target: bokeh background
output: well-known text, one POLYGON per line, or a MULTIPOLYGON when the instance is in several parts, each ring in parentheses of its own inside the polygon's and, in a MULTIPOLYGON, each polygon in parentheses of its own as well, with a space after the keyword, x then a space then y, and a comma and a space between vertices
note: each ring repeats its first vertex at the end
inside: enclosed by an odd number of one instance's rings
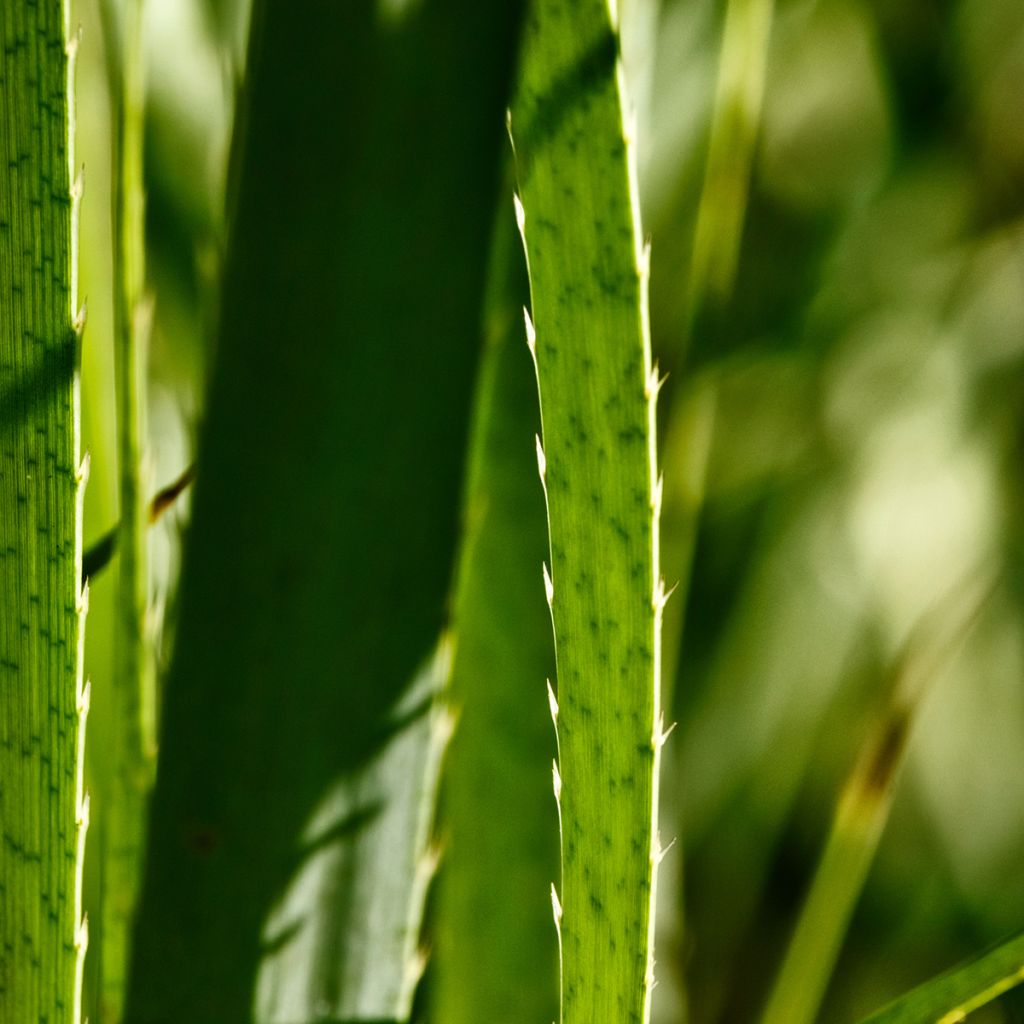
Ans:
MULTIPOLYGON (((666 484, 664 572, 680 589, 666 612, 666 687, 677 728, 665 752, 661 832, 679 840, 664 862, 660 893, 656 1021, 713 1024, 756 1019, 817 864, 841 788, 911 653, 924 651, 929 668, 892 809, 828 992, 822 1020, 849 1021, 1024 924, 1024 518, 1024 4, 1009 0, 623 0, 623 46, 637 118, 644 226, 652 241, 651 317, 656 354, 667 373, 659 438, 666 484)), ((243 69, 247 15, 244 0, 149 0, 146 30, 149 102, 146 141, 148 261, 156 312, 149 362, 148 473, 152 491, 174 479, 192 461, 210 353, 234 103, 243 69)), ((90 318, 83 357, 84 440, 93 458, 86 503, 86 545, 117 521, 117 464, 111 305, 109 35, 100 0, 75 0, 83 37, 78 76, 78 154, 86 169, 81 265, 90 318)), ((173 636, 175 585, 188 496, 152 529, 153 600, 165 663, 173 636)), ((114 643, 113 572, 93 584, 85 650, 90 677, 110 678, 114 643)), ((88 769, 101 829, 106 720, 96 705, 89 724, 88 769)), ((972 1018, 987 1023, 1024 1021, 1024 1002, 1011 994, 972 1018)), ((93 857, 87 883, 94 903, 101 883, 93 857)))

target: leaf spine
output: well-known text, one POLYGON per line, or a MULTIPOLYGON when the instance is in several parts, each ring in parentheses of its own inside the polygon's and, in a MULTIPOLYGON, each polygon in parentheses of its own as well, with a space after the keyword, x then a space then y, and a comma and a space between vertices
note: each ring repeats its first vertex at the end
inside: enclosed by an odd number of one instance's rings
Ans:
POLYGON ((513 193, 513 200, 517 225, 524 244, 526 243, 525 232, 526 216, 524 206, 518 193, 513 193))
POLYGON ((91 454, 87 451, 80 462, 78 470, 76 474, 76 484, 80 487, 84 487, 89 478, 91 466, 91 454))
POLYGON ((557 724, 559 709, 557 698, 551 685, 550 678, 546 682, 549 706, 552 722, 557 731, 557 724))
POLYGON ((536 330, 530 313, 527 307, 523 306, 523 310, 527 344, 536 364, 536 330))
POLYGON ((663 746, 676 727, 677 722, 672 723, 666 731, 664 728, 664 716, 662 715, 659 724, 658 733, 656 743, 659 749, 663 746))
POLYGON ((652 491, 651 506, 656 521, 660 518, 662 507, 664 478, 663 474, 659 473, 652 491))

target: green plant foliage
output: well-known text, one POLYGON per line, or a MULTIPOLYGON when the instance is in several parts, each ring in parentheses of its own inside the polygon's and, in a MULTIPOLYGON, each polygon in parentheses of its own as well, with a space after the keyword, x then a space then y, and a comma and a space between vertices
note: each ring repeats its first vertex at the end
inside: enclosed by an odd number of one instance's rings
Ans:
POLYGON ((555 1019, 558 1011, 557 945, 547 895, 558 870, 558 820, 551 792, 550 766, 555 746, 543 683, 554 674, 550 617, 536 576, 548 550, 543 495, 537 484, 534 438, 539 428, 536 378, 523 337, 522 310, 527 288, 511 204, 503 205, 492 254, 484 355, 477 387, 455 616, 456 652, 451 690, 458 726, 446 762, 441 840, 444 852, 436 906, 432 963, 433 1019, 451 1024, 531 1024, 555 1019))
POLYGON ((764 1015, 762 1024, 814 1024, 850 921, 889 816, 894 791, 924 696, 937 676, 962 645, 992 593, 991 579, 984 578, 965 582, 919 622, 892 670, 890 690, 884 707, 864 740, 838 800, 830 832, 764 1015))
POLYGON ((500 149, 500 128, 516 41, 517 5, 436 0, 389 11, 370 3, 268 0, 254 10, 217 345, 197 468, 194 521, 187 541, 174 660, 163 697, 160 754, 126 1016, 134 1024, 236 1022, 258 1019, 405 1020, 415 979, 418 913, 427 871, 423 847, 441 737, 433 692, 445 673, 433 655, 444 623, 500 149), (289 947, 303 952, 300 974, 290 971, 289 947))
MULTIPOLYGON (((1024 777, 1024 202, 1024 5, 1018 0, 576 0, 536 0, 524 51, 517 0, 0 0, 0 1024, 551 1024, 750 1024, 851 1024, 1023 923, 1024 777), (532 301, 502 162, 501 123, 509 105, 533 294, 526 346, 517 308, 532 301), (76 159, 68 153, 67 26, 81 25, 76 159), (80 284, 71 256, 78 165, 87 168, 80 284), (656 791, 660 834, 678 841, 654 885, 656 791), (82 515, 76 411, 92 471, 82 515), (88 344, 76 340, 76 290, 90 299, 88 344), (679 585, 659 640, 660 575, 679 585), (653 234, 649 345, 643 236, 653 234), (680 728, 660 758, 660 704, 680 728), (1001 583, 979 604, 973 578, 990 571, 1001 583), (88 644, 80 645, 84 578, 90 593, 88 644), (94 682, 83 758, 84 675, 94 682), (434 821, 443 755, 449 772, 434 821)), ((882 1010, 925 1024, 1020 1024, 1024 1000, 1018 940, 882 1010)))
POLYGON ((69 84, 71 76, 65 6, 58 0, 12 0, 0 8, 0 619, 0 1019, 5 1024, 79 1021, 79 995, 87 932, 81 918, 81 867, 88 809, 82 793, 81 759, 87 696, 81 685, 81 639, 85 600, 80 591, 81 527, 77 375, 80 319, 74 320, 73 208, 81 189, 72 189, 69 84))
POLYGON ((760 122, 769 39, 775 0, 729 0, 726 11, 704 182, 696 221, 692 264, 688 276, 688 316, 693 319, 707 300, 720 304, 727 299, 735 279, 748 196, 752 159, 760 122))
POLYGON ((967 1019, 969 1014, 987 1004, 1024 981, 1024 935, 1020 935, 925 983, 863 1021, 862 1024, 958 1024, 967 1019))
POLYGON ((641 239, 630 138, 626 130, 617 32, 606 3, 592 0, 575 5, 539 0, 533 6, 524 45, 523 69, 511 117, 521 201, 519 209, 531 283, 532 320, 527 316, 528 340, 536 360, 543 426, 537 457, 547 494, 551 565, 544 578, 554 625, 558 683, 551 700, 560 749, 553 777, 563 836, 561 885, 551 893, 561 946, 561 1018, 564 1024, 611 1020, 636 1024, 649 1018, 653 968, 653 894, 657 858, 656 791, 661 729, 659 706, 660 615, 665 593, 658 573, 658 510, 661 491, 654 464, 654 406, 659 381, 651 363, 646 301, 646 254, 641 239))
POLYGON ((114 31, 114 14, 109 3, 106 39, 111 87, 117 123, 113 134, 115 323, 118 404, 120 524, 112 540, 119 552, 116 660, 108 698, 115 724, 109 754, 113 780, 102 843, 104 866, 102 993, 100 1013, 103 1024, 119 1024, 122 1016, 130 948, 130 932, 141 871, 147 798, 155 768, 155 658, 147 608, 149 583, 146 504, 142 479, 142 440, 145 435, 146 382, 145 355, 152 309, 145 297, 145 264, 143 154, 144 70, 142 56, 143 0, 130 0, 124 7, 120 34, 114 31))

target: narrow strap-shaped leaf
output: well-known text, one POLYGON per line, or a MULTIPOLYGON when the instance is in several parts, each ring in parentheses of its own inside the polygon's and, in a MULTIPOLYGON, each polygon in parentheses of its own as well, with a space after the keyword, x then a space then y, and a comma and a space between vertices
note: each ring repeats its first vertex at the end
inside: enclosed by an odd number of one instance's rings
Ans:
POLYGON ((956 1024, 967 1019, 968 1015, 1024 981, 1024 933, 925 983, 864 1020, 861 1024, 956 1024))
POLYGON ((423 856, 443 721, 432 700, 444 667, 432 659, 446 618, 490 231, 496 202, 501 131, 518 31, 517 3, 435 0, 399 5, 356 0, 264 0, 255 5, 222 296, 217 347, 197 463, 193 519, 185 550, 175 651, 161 710, 161 747, 125 1018, 133 1024, 223 1024, 406 1019, 416 978, 419 911, 430 861, 423 856))
POLYGON ((145 433, 145 355, 150 307, 144 296, 145 270, 143 155, 144 71, 142 49, 143 0, 131 0, 123 5, 120 33, 115 28, 116 12, 107 3, 106 41, 116 125, 113 135, 114 223, 113 251, 115 346, 117 367, 120 522, 117 535, 118 566, 116 657, 110 686, 104 687, 114 725, 107 757, 112 770, 112 786, 102 825, 103 881, 102 977, 101 1024, 119 1024, 122 1014, 129 953, 130 928, 139 886, 147 796, 155 769, 153 717, 155 689, 155 657, 147 627, 148 575, 146 506, 142 478, 142 446, 145 433))
POLYGON ((660 615, 664 594, 658 570, 657 519, 660 489, 655 470, 654 407, 658 381, 651 364, 646 301, 646 253, 641 242, 632 144, 623 122, 624 101, 617 29, 605 0, 587 0, 569 5, 553 0, 535 0, 526 37, 520 84, 511 117, 521 200, 519 207, 531 282, 532 317, 527 336, 537 364, 543 426, 538 458, 547 493, 551 564, 544 574, 554 627, 558 683, 552 702, 560 752, 553 778, 561 815, 562 879, 552 898, 562 946, 561 1017, 564 1024, 636 1024, 648 1020, 653 973, 653 890, 658 848, 655 828, 658 755, 662 739, 658 695, 660 615))
POLYGON ((965 580, 920 620, 895 663, 885 707, 865 739, 837 803, 828 837, 762 1018, 762 1024, 814 1024, 852 916, 889 816, 895 787, 924 696, 975 625, 991 591, 992 579, 985 574, 975 581, 965 580))
POLYGON ((704 181, 698 210, 691 265, 688 279, 687 314, 689 327, 708 299, 719 304, 728 299, 734 284, 747 205, 754 148, 760 124, 768 50, 775 0, 728 0, 725 17, 704 181))
POLYGON ((73 207, 80 190, 71 185, 70 61, 65 6, 60 0, 6 0, 0 7, 0 833, 0 1023, 78 1022, 81 974, 86 932, 81 921, 81 869, 87 806, 81 790, 83 724, 87 700, 81 685, 81 638, 85 602, 80 593, 81 529, 77 370, 79 321, 74 321, 73 207))
POLYGON ((526 292, 521 246, 509 204, 497 226, 490 277, 484 356, 478 380, 465 511, 466 527, 455 610, 456 650, 451 695, 459 724, 446 760, 442 831, 444 854, 438 888, 432 963, 432 1019, 450 1024, 542 1024, 557 1015, 557 943, 546 899, 558 868, 557 815, 551 796, 551 761, 555 749, 543 686, 553 672, 552 627, 536 571, 548 552, 543 496, 537 484, 534 437, 539 427, 536 379, 523 338, 522 308, 526 292))

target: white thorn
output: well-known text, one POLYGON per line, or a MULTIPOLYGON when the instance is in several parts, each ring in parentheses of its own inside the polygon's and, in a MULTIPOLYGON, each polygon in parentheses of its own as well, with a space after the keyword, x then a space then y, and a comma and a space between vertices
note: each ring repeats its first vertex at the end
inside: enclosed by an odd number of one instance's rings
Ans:
POLYGON ((84 192, 84 188, 85 168, 83 163, 80 167, 70 187, 70 196, 72 200, 76 202, 80 200, 84 192))
POLYGON ((86 791, 76 812, 76 825, 80 828, 87 829, 90 822, 90 793, 86 791))
POLYGON ((656 743, 659 749, 663 746, 676 727, 677 723, 673 722, 667 730, 664 729, 664 719, 662 715, 662 719, 659 725, 659 734, 656 743))
POLYGON ((87 578, 81 589, 76 608, 76 611, 79 616, 83 616, 87 614, 89 605, 89 581, 87 578))
POLYGON ((651 247, 651 242, 649 238, 643 244, 638 261, 638 273, 642 280, 648 279, 650 275, 651 247))
POLYGON ((552 909, 556 927, 560 927, 560 923, 562 918, 562 909, 554 883, 551 886, 551 897, 552 909))
POLYGON ((432 740, 441 749, 446 749, 458 727, 459 717, 459 710, 447 703, 438 707, 431 725, 432 740))
POLYGON ((675 844, 676 840, 674 837, 667 846, 661 847, 659 837, 657 850, 653 854, 652 859, 655 866, 659 866, 668 853, 675 844))
POLYGON ((664 479, 663 474, 659 474, 653 489, 652 494, 651 507, 656 518, 660 517, 662 507, 663 489, 664 479))
POLYGON ((91 453, 87 450, 82 459, 76 477, 76 482, 79 487, 84 486, 88 481, 91 465, 91 453))
POLYGON ((542 482, 545 482, 546 476, 546 459, 541 440, 539 435, 535 435, 537 460, 539 474, 542 482))
POLYGON ((523 310, 526 334, 527 344, 532 354, 536 357, 536 330, 529 311, 524 305, 523 310))
POLYGON ((553 788, 556 802, 560 802, 561 786, 562 784, 560 774, 558 768, 557 761, 553 760, 552 763, 552 768, 553 788))
POLYGON ((427 880, 431 879, 436 875, 443 856, 443 848, 440 842, 435 841, 427 844, 419 861, 418 870, 422 879, 427 880))
POLYGON ((517 224, 525 243, 525 230, 526 216, 524 207, 518 193, 513 193, 513 199, 517 224))
POLYGON ((549 705, 552 721, 557 730, 557 723, 559 708, 556 696, 551 685, 550 680, 546 680, 547 690, 549 705))
POLYGON ((80 690, 76 700, 76 712, 80 715, 86 715, 89 711, 91 700, 91 681, 86 679, 80 690))
POLYGON ((659 578, 654 590, 652 601, 652 606, 655 611, 660 613, 667 603, 678 586, 678 582, 666 592, 663 578, 659 578))
POLYGON ((407 981, 411 987, 415 987, 423 975, 427 967, 429 961, 430 951, 426 947, 420 946, 410 956, 407 962, 405 972, 407 981))
POLYGON ((74 943, 74 947, 76 951, 81 952, 88 948, 89 932, 88 919, 88 915, 86 912, 82 918, 76 931, 74 943))
POLYGON ((627 145, 631 145, 637 139, 637 113, 635 108, 631 107, 629 110, 624 112, 623 123, 623 138, 627 145))
POLYGON ((652 400, 656 399, 662 387, 668 378, 668 374, 661 375, 659 364, 655 362, 645 382, 645 396, 648 400, 652 400))
POLYGON ((553 603, 554 592, 553 583, 546 563, 542 563, 545 590, 547 602, 550 608, 553 603))

